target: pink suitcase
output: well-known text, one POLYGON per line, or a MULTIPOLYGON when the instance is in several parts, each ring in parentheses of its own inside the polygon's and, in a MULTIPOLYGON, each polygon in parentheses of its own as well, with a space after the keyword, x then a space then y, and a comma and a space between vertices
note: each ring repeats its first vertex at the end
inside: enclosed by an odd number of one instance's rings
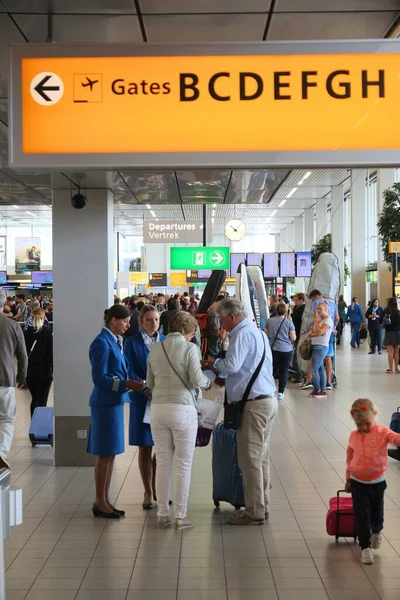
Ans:
POLYGON ((356 522, 353 507, 352 497, 340 497, 340 494, 346 490, 339 490, 336 496, 330 499, 329 504, 329 509, 326 516, 326 529, 328 534, 334 536, 337 540, 341 537, 352 537, 356 540, 356 522))

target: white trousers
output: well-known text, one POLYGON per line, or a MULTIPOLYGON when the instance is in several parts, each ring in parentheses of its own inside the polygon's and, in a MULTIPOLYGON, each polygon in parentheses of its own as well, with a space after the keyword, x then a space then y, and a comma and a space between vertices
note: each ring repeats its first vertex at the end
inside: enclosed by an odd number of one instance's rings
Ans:
POLYGON ((186 517, 188 499, 190 484, 192 463, 198 427, 198 419, 197 412, 194 406, 171 403, 169 404, 156 404, 151 407, 151 429, 154 441, 157 465, 156 476, 156 488, 158 507, 158 516, 165 517, 169 515, 169 505, 172 473, 174 469, 174 483, 172 496, 175 518, 181 519, 186 517))
POLYGON ((13 438, 16 415, 16 394, 15 387, 0 387, 0 456, 6 457, 10 450, 13 438))

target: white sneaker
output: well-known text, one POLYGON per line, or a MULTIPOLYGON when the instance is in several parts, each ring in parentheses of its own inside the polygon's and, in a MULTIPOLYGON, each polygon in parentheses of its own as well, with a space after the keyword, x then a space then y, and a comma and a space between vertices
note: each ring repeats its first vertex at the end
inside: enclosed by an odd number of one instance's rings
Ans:
POLYGON ((175 528, 178 530, 194 528, 194 524, 189 520, 186 517, 182 519, 175 519, 175 528))
POLYGON ((366 548, 361 551, 361 563, 364 564, 368 564, 370 565, 374 563, 374 560, 371 548, 366 548))
POLYGON ((382 534, 380 533, 374 534, 373 532, 372 537, 372 541, 371 543, 372 549, 376 550, 379 549, 382 543, 382 534))
POLYGON ((284 393, 278 393, 278 400, 284 400, 284 393))
POLYGON ((158 517, 157 522, 157 527, 160 528, 165 528, 171 525, 172 521, 171 521, 170 517, 158 517))

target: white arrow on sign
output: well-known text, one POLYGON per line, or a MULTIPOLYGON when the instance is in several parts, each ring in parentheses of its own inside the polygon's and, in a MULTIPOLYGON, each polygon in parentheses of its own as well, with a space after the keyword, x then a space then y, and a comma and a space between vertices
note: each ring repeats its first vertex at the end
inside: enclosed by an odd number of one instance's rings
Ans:
POLYGON ((62 79, 54 73, 50 72, 41 72, 32 79, 30 86, 30 92, 33 99, 39 104, 43 106, 51 106, 57 103, 62 98, 64 91, 64 85, 62 79))
POLYGON ((215 251, 210 254, 210 260, 215 266, 219 266, 224 260, 224 255, 218 251, 215 251))

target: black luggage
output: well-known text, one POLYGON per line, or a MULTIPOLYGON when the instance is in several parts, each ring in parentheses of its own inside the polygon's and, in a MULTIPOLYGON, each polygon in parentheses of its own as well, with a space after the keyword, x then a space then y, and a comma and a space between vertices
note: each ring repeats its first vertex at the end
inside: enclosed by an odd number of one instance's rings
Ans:
POLYGON ((213 495, 214 504, 218 508, 222 500, 231 503, 237 510, 245 506, 242 476, 238 464, 236 431, 224 428, 223 424, 217 424, 213 432, 212 449, 213 495))

